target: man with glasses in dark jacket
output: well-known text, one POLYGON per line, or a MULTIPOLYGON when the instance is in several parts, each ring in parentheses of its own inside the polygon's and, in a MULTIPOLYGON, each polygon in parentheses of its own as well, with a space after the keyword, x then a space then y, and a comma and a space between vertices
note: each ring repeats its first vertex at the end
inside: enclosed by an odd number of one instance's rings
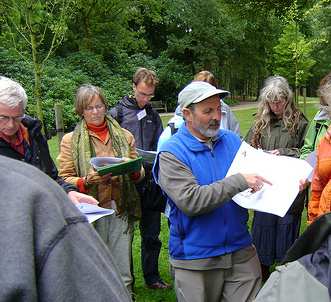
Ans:
MULTIPOLYGON (((158 80, 154 72, 145 68, 139 68, 135 73, 133 77, 133 95, 124 97, 115 107, 111 109, 110 113, 119 123, 124 128, 130 131, 134 136, 136 142, 137 148, 149 151, 156 151, 159 137, 163 130, 162 122, 160 116, 151 106, 150 101, 153 97, 158 80)), ((142 216, 140 224, 142 243, 141 258, 144 277, 147 286, 152 289, 165 289, 171 287, 160 278, 158 267, 158 259, 161 247, 161 242, 158 237, 160 233, 160 211, 155 209, 153 205, 158 204, 160 199, 163 199, 162 193, 151 177, 151 171, 152 167, 149 163, 144 163, 146 175, 145 179, 142 183, 138 185, 138 191, 140 194, 142 205, 142 216)))

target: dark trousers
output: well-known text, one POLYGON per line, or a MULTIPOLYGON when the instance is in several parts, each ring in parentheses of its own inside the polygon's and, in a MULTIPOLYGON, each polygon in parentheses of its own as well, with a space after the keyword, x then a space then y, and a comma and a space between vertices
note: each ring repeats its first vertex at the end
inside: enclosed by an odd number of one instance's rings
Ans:
POLYGON ((145 283, 149 285, 160 280, 158 265, 158 260, 161 248, 161 242, 159 239, 161 219, 161 214, 159 209, 155 208, 155 204, 162 196, 161 190, 159 188, 158 189, 147 173, 145 180, 137 185, 137 189, 141 198, 142 210, 142 216, 140 222, 141 246, 141 262, 145 283))
POLYGON ((160 280, 158 265, 158 260, 160 252, 161 246, 161 241, 159 240, 160 228, 160 221, 161 217, 160 212, 154 211, 148 209, 142 208, 142 215, 140 223, 141 243, 141 260, 143 273, 146 284, 151 284, 160 280))

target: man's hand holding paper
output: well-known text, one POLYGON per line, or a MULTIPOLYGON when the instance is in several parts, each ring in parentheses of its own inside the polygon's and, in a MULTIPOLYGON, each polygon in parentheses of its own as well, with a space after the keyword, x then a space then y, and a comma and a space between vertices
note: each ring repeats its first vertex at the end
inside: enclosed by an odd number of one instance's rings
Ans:
POLYGON ((306 161, 295 158, 284 156, 279 156, 258 150, 243 142, 227 174, 229 176, 237 173, 246 174, 256 173, 273 184, 272 186, 267 183, 257 192, 253 190, 249 189, 234 196, 233 200, 241 206, 247 208, 274 214, 283 217, 293 202, 299 191, 299 186, 301 179, 306 179, 313 169, 306 161))

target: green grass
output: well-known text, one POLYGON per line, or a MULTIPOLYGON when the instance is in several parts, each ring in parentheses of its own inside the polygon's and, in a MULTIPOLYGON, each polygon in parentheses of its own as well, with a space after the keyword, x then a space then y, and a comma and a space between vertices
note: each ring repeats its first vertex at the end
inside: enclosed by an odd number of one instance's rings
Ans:
MULTIPOLYGON (((159 302, 164 301, 175 302, 176 300, 174 290, 150 290, 145 287, 142 274, 140 260, 140 235, 138 226, 136 226, 133 247, 134 272, 135 274, 135 283, 136 301, 141 302, 148 302, 155 301, 159 302)), ((168 248, 167 244, 168 240, 168 228, 166 219, 162 216, 162 225, 160 238, 162 242, 161 255, 160 253, 159 264, 160 274, 165 281, 171 283, 168 266, 168 248)), ((234 111, 234 112, 240 123, 242 136, 246 134, 253 121, 253 115, 256 111, 256 109, 243 109, 234 111)), ((58 153, 57 138, 52 138, 49 142, 50 151, 53 158, 55 159, 58 153)), ((306 109, 306 116, 309 120, 313 117, 317 110, 316 104, 312 103, 308 103, 306 109)), ((301 233, 306 227, 306 211, 302 215, 301 233)), ((167 116, 161 116, 164 127, 172 116, 171 115, 167 116)), ((250 211, 249 225, 251 225, 252 217, 252 211, 250 211)))
MULTIPOLYGON (((243 109, 235 110, 233 111, 240 124, 241 131, 241 135, 244 136, 248 131, 251 126, 254 119, 254 114, 258 111, 254 108, 252 109, 243 109)), ((314 116, 318 109, 318 98, 307 98, 307 102, 306 107, 304 112, 303 107, 303 100, 300 96, 299 101, 299 107, 301 111, 305 113, 305 117, 306 116, 308 120, 311 120, 314 116)), ((165 116, 161 116, 161 119, 164 127, 166 127, 168 120, 173 116, 171 115, 167 115, 165 116)))

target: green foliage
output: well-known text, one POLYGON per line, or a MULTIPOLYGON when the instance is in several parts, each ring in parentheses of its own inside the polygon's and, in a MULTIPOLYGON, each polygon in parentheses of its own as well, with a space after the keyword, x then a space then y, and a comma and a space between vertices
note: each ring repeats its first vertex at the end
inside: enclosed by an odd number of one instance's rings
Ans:
MULTIPOLYGON (((67 46, 70 52, 74 52, 78 50, 88 50, 100 54, 105 57, 111 57, 113 53, 123 49, 130 54, 142 51, 146 51, 147 47, 146 42, 142 37, 144 33, 144 28, 140 26, 131 28, 135 20, 143 20, 138 13, 135 1, 125 0, 81 0, 77 2, 77 11, 69 26, 69 34, 70 40, 67 46)), ((68 49, 62 49, 62 51, 68 51, 68 49)))
POLYGON ((278 74, 286 77, 293 86, 297 87, 305 84, 311 75, 310 71, 315 62, 311 55, 313 51, 312 43, 307 40, 299 30, 297 25, 292 22, 285 27, 283 33, 279 39, 279 44, 274 47, 274 62, 275 66, 273 70, 275 74, 278 74))
POLYGON ((111 107, 124 95, 131 93, 131 78, 137 68, 143 66, 155 70, 161 80, 154 99, 166 101, 169 109, 175 109, 178 91, 189 82, 197 71, 204 69, 210 70, 218 78, 220 85, 231 92, 233 100, 255 99, 263 80, 272 73, 279 73, 289 78, 292 83, 296 81, 307 85, 308 96, 314 94, 320 78, 330 70, 331 43, 330 0, 260 1, 188 0, 74 0, 64 1, 60 0, 34 1, 2 0, 0 4, 0 44, 8 51, 0 50, 1 72, 16 79, 23 84, 29 95, 29 112, 35 116, 38 109, 35 102, 40 98, 48 129, 54 127, 53 110, 54 103, 59 102, 65 107, 65 128, 69 128, 77 121, 72 109, 75 91, 80 84, 89 83, 102 87, 111 107), (298 33, 294 38, 291 24, 297 23, 298 33), (24 60, 13 53, 12 49, 16 50, 24 60))
POLYGON ((89 78, 93 79, 93 83, 96 85, 102 85, 103 80, 109 76, 109 72, 107 64, 103 60, 102 56, 86 50, 81 51, 72 53, 64 59, 64 65, 71 67, 71 71, 74 72, 78 70, 89 76, 89 78))
POLYGON ((34 85, 33 89, 34 93, 35 105, 34 109, 43 126, 45 126, 43 104, 41 99, 42 95, 42 81, 43 71, 45 64, 49 58, 64 39, 67 28, 67 23, 73 14, 74 0, 48 0, 44 1, 38 0, 28 0, 24 1, 10 0, 3 0, 4 14, 3 20, 5 21, 6 34, 11 38, 13 47, 25 61, 32 62, 34 74, 34 85))
MULTIPOLYGON (((55 129, 54 106, 55 102, 63 104, 64 123, 65 129, 69 129, 73 127, 77 121, 77 117, 74 112, 74 98, 77 88, 81 85, 87 83, 98 85, 104 89, 104 92, 109 101, 110 105, 114 103, 128 92, 130 85, 128 80, 120 77, 112 75, 106 64, 97 56, 83 52, 82 54, 78 53, 66 59, 51 59, 45 67, 42 85, 42 102, 44 110, 44 119, 47 130, 55 129)), ((20 82, 27 92, 29 100, 27 110, 32 116, 36 116, 36 104, 33 92, 33 74, 31 71, 31 64, 21 61, 19 57, 14 52, 0 48, 0 70, 4 70, 4 75, 20 82)))
MULTIPOLYGON (((32 63, 21 59, 19 55, 12 49, 8 50, 0 47, 0 66, 1 74, 19 82, 24 88, 29 98, 33 97, 33 80, 34 78, 33 71, 32 63)), ((34 114, 34 111, 31 106, 30 107, 28 103, 27 112, 29 114, 34 114)))
POLYGON ((309 31, 308 33, 311 40, 314 45, 314 52, 312 53, 312 57, 316 62, 311 71, 313 75, 309 80, 308 85, 308 94, 315 94, 316 87, 318 86, 319 80, 331 70, 331 63, 330 59, 331 55, 331 17, 330 19, 331 11, 331 0, 322 0, 320 1, 314 1, 315 3, 310 9, 306 11, 304 17, 305 23, 309 25, 309 31))
MULTIPOLYGON (((175 57, 191 67, 191 72, 195 73, 202 69, 212 69, 212 66, 218 66, 225 54, 228 48, 224 47, 226 42, 223 35, 229 24, 229 19, 226 14, 222 14, 216 0, 209 0, 202 2, 198 0, 189 1, 181 0, 179 1, 169 1, 169 19, 176 25, 176 29, 169 35, 168 42, 168 53, 171 57, 175 57)), ((228 30, 227 34, 231 33, 228 30)))
POLYGON ((2 4, 4 13, 3 15, 4 27, 10 34, 13 45, 17 51, 27 58, 31 55, 34 46, 38 53, 38 64, 46 61, 49 56, 63 41, 65 32, 67 31, 67 22, 72 16, 74 12, 75 0, 61 1, 63 0, 48 0, 44 1, 38 0, 27 0, 23 1, 11 0, 3 0, 2 4))

